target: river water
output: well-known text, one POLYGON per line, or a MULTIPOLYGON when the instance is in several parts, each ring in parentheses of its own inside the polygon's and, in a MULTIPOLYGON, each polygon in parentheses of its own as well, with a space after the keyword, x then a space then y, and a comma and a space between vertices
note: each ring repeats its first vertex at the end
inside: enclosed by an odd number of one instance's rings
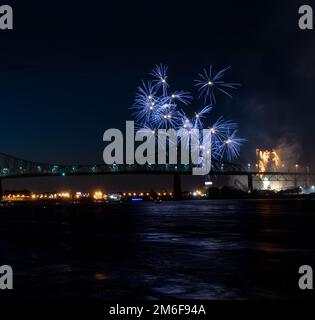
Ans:
POLYGON ((14 289, 6 296, 15 299, 180 299, 270 299, 307 298, 311 297, 298 289, 298 267, 304 264, 315 266, 315 201, 309 200, 214 200, 200 201, 165 202, 158 204, 151 202, 120 204, 30 205, 0 208, 0 265, 7 264, 14 268, 14 289))

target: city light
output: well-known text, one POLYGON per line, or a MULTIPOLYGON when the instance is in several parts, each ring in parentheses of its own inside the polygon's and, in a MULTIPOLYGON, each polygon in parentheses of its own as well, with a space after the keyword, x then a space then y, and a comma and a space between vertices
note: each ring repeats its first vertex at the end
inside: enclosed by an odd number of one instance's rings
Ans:
POLYGON ((135 201, 143 201, 143 199, 141 198, 133 198, 130 200, 135 201))
POLYGON ((264 177, 263 180, 263 189, 266 190, 270 187, 270 183, 268 178, 266 177, 264 177))
POLYGON ((109 197, 109 201, 120 201, 121 199, 121 195, 119 194, 110 194, 109 197))
MULTIPOLYGON (((92 193, 86 193, 79 191, 74 192, 64 191, 56 193, 29 193, 31 194, 15 193, 6 194, 2 197, 4 201, 16 202, 29 201, 73 201, 76 203, 84 199, 88 200, 89 199, 94 201, 103 202, 112 202, 132 199, 133 198, 141 198, 144 200, 152 200, 155 198, 155 192, 121 192, 111 193, 107 194, 101 190, 97 190, 92 193)), ((172 199, 173 193, 164 191, 156 193, 156 195, 165 199, 172 199)))
POLYGON ((70 193, 68 192, 61 192, 63 193, 59 193, 58 196, 62 198, 70 198, 70 193))
POLYGON ((204 197, 207 195, 205 194, 200 190, 197 190, 192 193, 193 197, 204 197))
POLYGON ((95 200, 102 200, 103 198, 103 192, 101 191, 95 191, 93 197, 95 200))
POLYGON ((80 199, 82 195, 82 193, 80 192, 76 192, 76 196, 74 196, 78 199, 80 199))

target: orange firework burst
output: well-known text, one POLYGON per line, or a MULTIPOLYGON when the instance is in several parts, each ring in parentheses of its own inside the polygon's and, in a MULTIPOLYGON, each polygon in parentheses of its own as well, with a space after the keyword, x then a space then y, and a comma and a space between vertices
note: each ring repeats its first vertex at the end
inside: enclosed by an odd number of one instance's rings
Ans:
POLYGON ((269 150, 264 150, 256 149, 257 162, 257 166, 259 170, 259 172, 274 171, 281 167, 281 161, 280 157, 278 153, 275 149, 269 150))

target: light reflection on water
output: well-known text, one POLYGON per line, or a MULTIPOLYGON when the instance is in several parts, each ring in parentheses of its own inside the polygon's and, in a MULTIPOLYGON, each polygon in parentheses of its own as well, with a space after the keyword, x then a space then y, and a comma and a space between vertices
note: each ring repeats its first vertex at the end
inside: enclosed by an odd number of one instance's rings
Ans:
POLYGON ((298 265, 315 263, 315 238, 314 234, 315 220, 314 202, 309 200, 276 200, 222 200, 218 201, 198 201, 127 204, 113 206, 103 205, 90 206, 31 208, 9 208, 2 211, 0 217, 0 261, 12 265, 15 272, 15 284, 14 297, 30 299, 51 299, 88 298, 103 299, 126 298, 155 299, 166 298, 223 299, 290 298, 299 296, 296 286, 298 265))

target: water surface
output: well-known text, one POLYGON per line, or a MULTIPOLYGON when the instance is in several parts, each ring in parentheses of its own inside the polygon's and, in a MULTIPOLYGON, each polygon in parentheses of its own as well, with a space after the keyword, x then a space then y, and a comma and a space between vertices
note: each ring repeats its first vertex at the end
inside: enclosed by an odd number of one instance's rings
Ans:
POLYGON ((310 297, 297 289, 298 267, 303 264, 315 265, 315 202, 311 200, 214 200, 210 201, 192 201, 174 202, 107 205, 102 204, 61 206, 54 205, 0 208, 0 264, 10 264, 14 270, 14 289, 10 294, 10 298, 35 299, 118 299, 122 298, 157 299, 183 298, 194 299, 272 299, 305 298, 310 297))

